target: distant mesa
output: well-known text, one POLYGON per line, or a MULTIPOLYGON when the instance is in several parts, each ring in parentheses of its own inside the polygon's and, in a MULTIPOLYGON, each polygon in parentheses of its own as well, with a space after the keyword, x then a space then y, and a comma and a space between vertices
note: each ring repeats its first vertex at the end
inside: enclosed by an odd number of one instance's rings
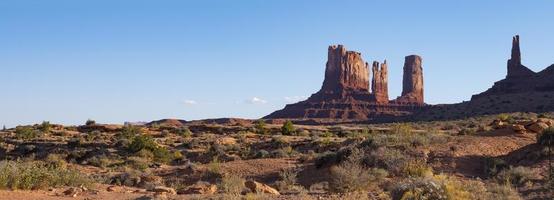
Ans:
POLYGON ((388 91, 388 66, 386 60, 381 63, 374 61, 370 69, 368 63, 363 60, 361 53, 353 51, 347 51, 343 45, 333 45, 328 47, 328 58, 325 71, 325 77, 321 89, 306 100, 298 103, 288 105, 283 109, 270 114, 264 119, 277 119, 281 118, 294 119, 322 119, 345 120, 371 120, 382 117, 387 118, 397 116, 405 116, 425 106, 423 92, 423 77, 422 60, 420 56, 412 55, 405 58, 402 95, 396 99, 390 101, 388 91))

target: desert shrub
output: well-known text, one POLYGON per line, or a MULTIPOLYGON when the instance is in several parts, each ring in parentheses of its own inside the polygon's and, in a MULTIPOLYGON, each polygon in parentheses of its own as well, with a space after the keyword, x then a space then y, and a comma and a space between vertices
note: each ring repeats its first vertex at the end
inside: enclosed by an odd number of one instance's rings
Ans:
POLYGON ((263 150, 259 150, 257 153, 256 151, 255 158, 266 158, 270 157, 270 153, 267 151, 262 149, 263 150))
POLYGON ((493 199, 512 200, 520 200, 521 198, 516 190, 515 190, 509 185, 492 185, 487 188, 487 195, 485 199, 493 199))
POLYGON ((220 178, 222 173, 221 170, 221 164, 218 158, 216 157, 207 165, 207 169, 204 175, 207 178, 220 178))
POLYGON ((134 137, 142 134, 142 131, 140 127, 138 127, 130 125, 125 125, 122 129, 118 136, 121 139, 125 139, 132 140, 134 137))
POLYGON ((260 119, 261 120, 257 120, 254 125, 255 130, 257 134, 261 134, 264 135, 268 133, 267 129, 266 128, 266 124, 264 120, 260 119))
POLYGON ((91 119, 88 119, 85 123, 85 125, 89 126, 97 124, 96 123, 96 121, 91 119))
POLYGON ((39 132, 30 127, 22 126, 17 126, 15 132, 16 138, 20 139, 27 140, 35 138, 39 136, 39 132))
POLYGON ((224 175, 218 185, 222 192, 226 194, 237 196, 241 194, 245 187, 244 185, 245 179, 237 175, 233 175, 231 174, 229 175, 224 175))
POLYGON ((419 178, 417 179, 411 179, 395 186, 391 192, 391 196, 393 200, 448 200, 447 194, 445 190, 439 182, 431 178, 419 178))
POLYGON ((49 121, 44 121, 39 125, 38 129, 42 132, 45 133, 49 133, 52 127, 52 126, 49 121))
POLYGON ((329 131, 327 131, 323 132, 320 136, 322 137, 329 138, 334 136, 334 134, 333 133, 329 131))
POLYGON ((297 185, 297 178, 298 172, 296 169, 292 168, 286 168, 288 169, 284 169, 279 172, 279 181, 276 182, 277 188, 280 191, 294 190, 297 185))
POLYGON ((54 162, 32 161, 24 161, 18 160, 16 161, 0 161, 0 189, 22 189, 26 190, 33 189, 42 189, 50 187, 69 186, 79 186, 81 185, 88 186, 93 182, 85 175, 76 170, 68 168, 65 161, 57 160, 54 162))
POLYGON ((375 151, 373 151, 365 157, 363 162, 368 166, 386 169, 390 172, 396 174, 402 174, 405 165, 410 159, 405 153, 399 150, 385 147, 386 148, 381 148, 375 151))
POLYGON ((150 151, 153 155, 153 157, 155 161, 163 163, 167 163, 174 159, 174 158, 171 152, 164 147, 157 144, 151 136, 145 135, 140 135, 135 137, 134 137, 131 143, 127 146, 128 151, 132 153, 136 153, 145 150, 150 151))
POLYGON ((433 171, 431 167, 430 167, 424 162, 420 160, 411 160, 404 165, 402 172, 403 172, 404 176, 411 177, 429 177, 433 175, 433 171))
POLYGON ((513 117, 511 115, 507 114, 506 114, 502 113, 504 114, 500 114, 497 116, 497 120, 498 119, 502 121, 509 122, 513 121, 513 117))
POLYGON ((537 143, 538 143, 544 146, 550 146, 554 145, 554 127, 550 127, 546 129, 539 135, 538 136, 537 143))
POLYGON ((144 149, 153 151, 152 150, 158 147, 156 143, 152 137, 147 135, 140 135, 133 138, 132 141, 127 148, 129 152, 135 153, 140 151, 144 149))
POLYGON ((293 123, 291 122, 293 121, 286 121, 281 128, 281 133, 284 135, 295 135, 296 133, 296 131, 293 123))
POLYGON ((131 168, 134 169, 138 170, 143 171, 149 168, 150 162, 147 158, 135 156, 131 156, 130 158, 129 156, 125 162, 126 165, 131 168))
POLYGON ((507 169, 502 170, 501 172, 497 174, 495 178, 499 183, 504 184, 511 184, 515 186, 521 186, 529 182, 533 179, 534 175, 530 168, 519 166, 514 168, 511 167, 507 169))
POLYGON ((188 138, 192 137, 192 133, 189 128, 184 127, 184 128, 177 129, 177 135, 178 135, 184 138, 188 138))
POLYGON ((391 128, 391 133, 396 134, 407 135, 412 133, 412 128, 409 124, 401 123, 395 123, 391 128))
POLYGON ((329 188, 332 192, 339 193, 348 193, 360 191, 367 191, 371 185, 371 184, 375 184, 388 175, 385 170, 372 168, 374 169, 367 168, 361 164, 358 152, 351 155, 347 160, 338 165, 331 168, 330 179, 329 184, 329 188))
POLYGON ((317 156, 315 163, 316 168, 321 168, 325 166, 329 166, 341 163, 341 162, 346 160, 352 153, 353 149, 351 148, 343 148, 336 152, 327 151, 317 156))
POLYGON ((484 173, 489 176, 494 176, 504 169, 508 168, 508 166, 505 161, 499 158, 493 158, 489 157, 484 159, 483 164, 484 173))
POLYGON ((293 156, 297 154, 297 153, 292 147, 288 146, 272 151, 271 153, 272 157, 277 158, 284 158, 293 156))
POLYGON ((88 159, 87 160, 86 162, 90 165, 102 168, 106 168, 111 162, 109 158, 108 159, 105 155, 102 155, 98 156, 94 156, 88 159))
POLYGON ((290 145, 289 142, 288 143, 285 139, 284 140, 282 136, 273 136, 271 140, 271 143, 273 147, 278 148, 282 148, 290 145))

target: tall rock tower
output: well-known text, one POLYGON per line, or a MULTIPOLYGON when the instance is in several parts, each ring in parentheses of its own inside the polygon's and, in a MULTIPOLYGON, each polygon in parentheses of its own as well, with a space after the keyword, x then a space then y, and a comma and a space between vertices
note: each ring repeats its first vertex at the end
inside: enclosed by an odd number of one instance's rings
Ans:
POLYGON ((396 100, 403 103, 416 104, 420 105, 424 104, 423 80, 422 57, 415 55, 405 56, 405 61, 403 69, 403 88, 401 97, 396 100))
POLYGON ((379 62, 375 61, 373 63, 372 69, 373 73, 372 86, 371 85, 372 91, 372 95, 374 96, 376 103, 381 104, 386 104, 389 102, 388 89, 388 73, 386 59, 379 67, 379 62))
POLYGON ((345 90, 363 92, 369 92, 369 73, 368 64, 364 62, 359 52, 349 51, 346 50, 342 44, 337 46, 333 45, 328 47, 328 60, 326 65, 325 76, 321 91, 328 92, 336 92, 345 90))
POLYGON ((523 65, 522 64, 521 59, 521 55, 519 41, 519 35, 517 35, 513 37, 512 43, 511 58, 508 60, 507 65, 507 74, 506 78, 523 78, 533 76, 535 73, 523 65))

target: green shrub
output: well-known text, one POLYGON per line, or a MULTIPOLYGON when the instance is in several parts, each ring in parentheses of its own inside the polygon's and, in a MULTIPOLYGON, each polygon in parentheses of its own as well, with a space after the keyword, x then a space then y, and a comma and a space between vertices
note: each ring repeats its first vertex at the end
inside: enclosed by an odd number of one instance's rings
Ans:
POLYGON ((23 126, 17 126, 15 132, 16 138, 26 140, 33 139, 39 136, 39 135, 38 131, 33 129, 34 128, 23 126))
POLYGON ((264 135, 267 134, 266 124, 264 120, 261 119, 256 121, 254 126, 256 133, 264 135))
POLYGON ((132 142, 129 144, 127 148, 129 152, 134 153, 140 152, 144 150, 150 151, 153 155, 153 157, 156 162, 167 163, 173 160, 174 158, 172 153, 164 147, 157 144, 151 136, 145 135, 140 135, 135 137, 134 137, 132 142))
POLYGON ((142 131, 140 127, 138 127, 130 125, 125 125, 122 129, 118 136, 121 139, 125 139, 132 140, 134 137, 142 134, 142 131))
POLYGON ((281 133, 284 135, 295 135, 296 130, 295 129, 294 124, 290 121, 286 121, 281 128, 281 133))
POLYGON ((177 135, 178 135, 184 138, 188 138, 192 137, 192 133, 189 128, 183 127, 185 128, 178 129, 177 131, 177 135))
POLYGON ((44 133, 49 133, 52 127, 53 126, 49 123, 51 122, 45 121, 44 121, 38 126, 40 127, 38 127, 41 132, 44 133))
POLYGON ((87 126, 91 126, 96 124, 96 121, 91 119, 88 119, 85 124, 87 126))
POLYGON ((50 187, 69 186, 89 186, 92 182, 86 175, 82 174, 77 170, 69 169, 64 160, 62 164, 58 159, 56 162, 30 161, 23 162, 25 161, 17 160, 19 161, 0 161, 0 189, 21 189, 25 190, 34 189, 42 189, 50 187))

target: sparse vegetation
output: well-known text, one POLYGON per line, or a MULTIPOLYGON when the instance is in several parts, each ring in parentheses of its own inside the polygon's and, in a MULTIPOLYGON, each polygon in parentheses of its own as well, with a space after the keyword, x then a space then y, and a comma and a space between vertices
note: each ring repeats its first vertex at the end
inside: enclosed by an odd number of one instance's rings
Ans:
POLYGON ((296 134, 296 130, 293 123, 291 122, 293 121, 286 121, 281 128, 281 133, 284 135, 294 135, 296 134))
POLYGON ((0 162, 0 189, 21 189, 25 190, 36 189, 44 189, 49 187, 90 185, 92 181, 77 170, 67 168, 66 162, 59 162, 59 160, 52 160, 48 162, 38 161, 24 161, 20 160, 14 161, 9 161, 5 160, 0 162))

